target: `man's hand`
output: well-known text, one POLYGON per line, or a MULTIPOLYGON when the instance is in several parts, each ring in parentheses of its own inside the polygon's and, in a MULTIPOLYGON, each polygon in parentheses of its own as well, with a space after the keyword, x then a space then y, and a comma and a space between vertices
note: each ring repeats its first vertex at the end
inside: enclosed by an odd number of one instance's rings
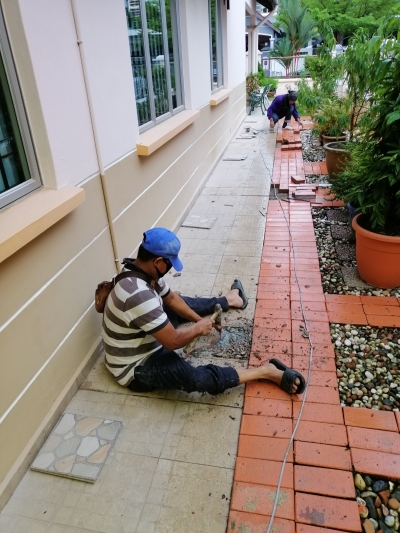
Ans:
POLYGON ((271 117, 270 122, 270 128, 273 129, 274 129, 275 126, 274 121, 271 117))
POLYGON ((198 327, 199 331, 198 335, 207 336, 211 331, 215 323, 216 322, 209 317, 205 317, 196 323, 196 327, 198 327))
POLYGON ((303 128, 303 123, 300 119, 297 121, 300 127, 303 128))

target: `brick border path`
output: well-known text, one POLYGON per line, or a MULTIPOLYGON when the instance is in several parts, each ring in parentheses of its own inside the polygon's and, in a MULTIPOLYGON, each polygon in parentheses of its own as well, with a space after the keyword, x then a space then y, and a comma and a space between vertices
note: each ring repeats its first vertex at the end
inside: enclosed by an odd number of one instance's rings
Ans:
MULTIPOLYGON (((302 317, 299 294, 285 215, 290 225, 296 257, 296 268, 310 333, 314 347, 311 380, 303 413, 285 469, 274 521, 274 533, 324 533, 361 531, 361 524, 355 499, 352 469, 364 473, 400 478, 400 413, 341 407, 337 384, 335 357, 329 329, 329 322, 380 325, 392 325, 400 319, 400 302, 395 298, 361 297, 324 295, 322 285, 310 203, 301 201, 281 202, 270 200, 268 210, 256 305, 252 347, 249 366, 258 366, 274 356, 293 368, 307 374, 309 363, 309 341, 302 336, 302 317)), ((283 458, 301 405, 302 396, 289 396, 272 383, 257 382, 246 385, 245 398, 227 532, 265 533, 268 526, 283 458)), ((274 176, 280 176, 280 182, 285 188, 288 165, 298 174, 303 170, 301 152, 293 150, 284 155, 277 146, 274 176)))

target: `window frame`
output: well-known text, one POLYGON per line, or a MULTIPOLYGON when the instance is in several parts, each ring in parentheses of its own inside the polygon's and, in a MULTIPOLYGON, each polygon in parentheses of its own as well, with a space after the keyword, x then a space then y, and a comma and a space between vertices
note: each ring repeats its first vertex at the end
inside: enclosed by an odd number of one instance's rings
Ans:
POLYGON ((0 53, 3 61, 5 73, 7 79, 21 138, 21 142, 24 150, 30 177, 29 179, 11 188, 7 191, 0 193, 0 210, 8 207, 15 202, 21 199, 32 192, 38 190, 43 186, 40 174, 35 151, 32 140, 31 132, 28 121, 14 62, 1 6, 0 7, 0 53))
POLYGON ((171 21, 173 42, 178 47, 179 73, 179 80, 182 104, 174 109, 172 102, 171 75, 168 40, 166 13, 164 0, 159 0, 160 4, 160 13, 162 26, 164 55, 164 61, 167 89, 168 97, 169 111, 157 117, 155 107, 150 46, 148 35, 147 15, 146 13, 145 0, 139 0, 140 11, 143 36, 143 48, 147 73, 147 82, 149 105, 151 120, 139 126, 139 134, 155 126, 180 112, 185 109, 182 76, 181 36, 180 32, 178 0, 171 0, 174 6, 173 11, 171 8, 171 21))
POLYGON ((210 64, 211 86, 211 94, 212 94, 224 88, 224 76, 223 53, 223 41, 222 18, 222 9, 221 0, 209 0, 208 4, 209 20, 210 55, 210 64), (211 6, 211 2, 214 2, 215 6, 216 20, 215 30, 216 42, 216 51, 217 81, 217 87, 214 86, 213 63, 213 54, 212 31, 211 6))

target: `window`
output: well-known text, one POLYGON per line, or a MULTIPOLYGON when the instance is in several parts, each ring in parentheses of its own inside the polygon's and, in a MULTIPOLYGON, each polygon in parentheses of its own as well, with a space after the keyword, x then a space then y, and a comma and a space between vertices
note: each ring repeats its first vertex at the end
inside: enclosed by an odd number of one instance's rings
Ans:
POLYGON ((10 49, 2 13, 0 8, 0 208, 5 207, 41 186, 41 184, 22 99, 10 49))
POLYGON ((183 103, 180 58, 178 17, 177 6, 178 0, 126 0, 126 12, 133 79, 136 101, 139 126, 142 131, 183 109, 183 103))
POLYGON ((223 75, 222 52, 222 45, 221 4, 220 0, 209 0, 210 33, 210 46, 211 80, 211 90, 215 91, 223 87, 223 75))

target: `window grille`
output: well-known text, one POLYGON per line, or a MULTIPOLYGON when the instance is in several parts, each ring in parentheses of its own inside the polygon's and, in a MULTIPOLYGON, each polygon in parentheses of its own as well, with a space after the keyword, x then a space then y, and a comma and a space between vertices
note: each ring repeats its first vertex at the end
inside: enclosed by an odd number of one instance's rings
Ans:
POLYGON ((133 80, 136 102, 138 119, 140 130, 146 129, 169 117, 183 109, 183 93, 182 89, 180 51, 179 45, 180 39, 179 33, 177 0, 128 0, 126 4, 126 11, 133 80))
POLYGON ((221 9, 221 0, 209 0, 210 37, 210 53, 211 75, 211 90, 213 92, 223 87, 223 83, 222 38, 221 9))

